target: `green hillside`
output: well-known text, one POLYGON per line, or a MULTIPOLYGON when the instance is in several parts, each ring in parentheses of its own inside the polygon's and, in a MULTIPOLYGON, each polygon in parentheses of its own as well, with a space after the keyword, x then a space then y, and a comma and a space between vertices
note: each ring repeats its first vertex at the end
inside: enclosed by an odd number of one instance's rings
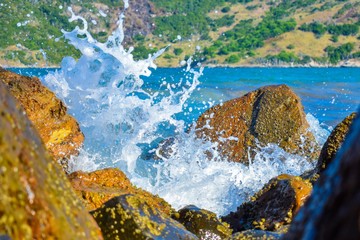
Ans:
MULTIPOLYGON (((136 47, 134 52, 135 58, 143 58, 163 47, 171 45, 157 61, 158 65, 168 67, 178 66, 181 61, 191 56, 206 65, 223 65, 238 66, 242 65, 315 64, 337 64, 342 61, 349 61, 359 62, 360 54, 360 38, 359 29, 360 3, 355 0, 296 0, 288 1, 228 0, 130 0, 130 7, 126 14, 126 45, 136 47)), ((67 55, 78 56, 77 51, 63 41, 65 39, 54 40, 61 36, 60 29, 70 30, 75 26, 67 21, 69 14, 66 10, 71 5, 76 12, 88 19, 94 36, 100 41, 105 41, 106 37, 115 27, 117 17, 122 8, 122 0, 88 0, 84 1, 70 0, 63 1, 49 0, 3 0, 0 6, 0 15, 2 31, 0 33, 0 65, 36 65, 43 66, 45 54, 47 65, 58 65, 62 58, 67 55)))

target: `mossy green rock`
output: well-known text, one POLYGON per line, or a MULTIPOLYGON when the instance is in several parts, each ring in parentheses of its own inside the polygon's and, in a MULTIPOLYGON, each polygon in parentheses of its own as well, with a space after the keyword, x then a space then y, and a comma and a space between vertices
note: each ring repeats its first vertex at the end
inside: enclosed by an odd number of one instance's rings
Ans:
POLYGON ((230 236, 232 232, 228 224, 221 222, 221 220, 217 218, 216 214, 206 210, 197 207, 192 205, 180 209, 177 213, 173 215, 173 218, 185 226, 187 230, 188 230, 196 235, 201 239, 205 240, 206 239, 223 239, 230 236))
POLYGON ((39 79, 35 77, 28 77, 19 75, 9 71, 5 70, 0 67, 0 81, 6 84, 7 87, 11 93, 19 102, 25 111, 28 117, 39 134, 47 149, 56 161, 61 160, 65 169, 67 168, 67 159, 72 155, 76 155, 84 140, 84 137, 80 130, 79 125, 73 117, 68 114, 65 106, 49 89, 42 85, 39 79))
POLYGON ((73 191, 69 182, 58 164, 54 163, 44 147, 40 138, 29 121, 20 105, 10 94, 6 86, 0 80, 0 205, 0 234, 8 235, 12 239, 101 239, 101 233, 95 222, 82 205, 73 191))
POLYGON ((286 85, 275 85, 260 88, 239 98, 231 100, 211 108, 201 115, 197 121, 197 133, 198 137, 211 140, 219 143, 219 149, 223 156, 232 161, 238 162, 249 163, 248 155, 252 156, 259 145, 264 146, 270 143, 274 143, 290 153, 298 154, 309 158, 309 160, 314 160, 318 158, 319 148, 316 143, 312 134, 308 130, 309 126, 299 97, 286 85))
POLYGON ((171 240, 180 239, 198 239, 197 237, 188 231, 178 222, 163 214, 158 210, 151 206, 143 199, 139 198, 135 195, 131 194, 125 194, 114 198, 106 202, 98 209, 91 212, 101 229, 105 239, 113 240, 128 239, 167 239, 171 240))
POLYGON ((310 195, 312 190, 312 185, 307 181, 305 181, 299 177, 292 176, 283 174, 271 180, 256 194, 252 197, 251 201, 243 204, 239 207, 236 212, 232 212, 226 216, 223 217, 222 220, 229 223, 234 232, 238 232, 250 229, 254 229, 276 231, 280 229, 284 225, 291 223, 293 217, 310 195))
POLYGON ((280 239, 282 235, 278 233, 274 232, 259 230, 245 230, 247 231, 239 232, 234 234, 229 238, 226 239, 228 240, 275 240, 280 239))

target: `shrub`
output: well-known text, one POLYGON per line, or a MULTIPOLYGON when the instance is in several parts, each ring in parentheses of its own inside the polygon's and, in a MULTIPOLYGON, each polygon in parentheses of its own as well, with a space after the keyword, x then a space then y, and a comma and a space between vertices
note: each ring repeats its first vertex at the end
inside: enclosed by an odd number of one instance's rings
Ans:
POLYGON ((295 48, 296 47, 292 44, 289 44, 286 48, 290 50, 295 48))
POLYGON ((237 55, 233 54, 229 56, 226 60, 226 62, 232 64, 236 63, 240 61, 240 57, 237 55))
POLYGON ((227 6, 223 8, 222 7, 221 12, 226 13, 230 11, 230 7, 228 6, 227 6))
POLYGON ((174 48, 174 51, 173 51, 176 56, 178 56, 182 54, 183 53, 183 49, 179 48, 174 48))

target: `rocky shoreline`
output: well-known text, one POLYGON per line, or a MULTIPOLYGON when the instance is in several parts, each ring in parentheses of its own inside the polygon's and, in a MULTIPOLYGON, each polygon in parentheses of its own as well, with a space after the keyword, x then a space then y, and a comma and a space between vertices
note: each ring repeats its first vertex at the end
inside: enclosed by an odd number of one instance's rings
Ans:
POLYGON ((210 109, 198 119, 197 136, 202 139, 220 142, 219 138, 236 136, 238 140, 219 144, 220 152, 231 161, 249 163, 244 149, 256 150, 255 140, 261 144, 276 143, 287 152, 301 154, 317 161, 316 168, 300 176, 282 175, 274 178, 248 201, 239 206, 236 211, 220 218, 213 213, 195 206, 188 206, 177 211, 163 199, 133 185, 120 169, 104 169, 89 173, 81 172, 67 173, 67 160, 71 155, 76 154, 84 139, 76 121, 67 114, 65 105, 36 78, 24 77, 0 68, 0 192, 0 239, 207 239, 360 239, 358 223, 360 212, 359 198, 360 188, 360 119, 353 113, 335 128, 324 146, 317 146, 311 133, 307 131, 308 126, 300 99, 287 85, 266 86, 210 109), (205 127, 209 122, 212 128, 205 127))
MULTIPOLYGON (((256 64, 258 63, 250 64, 241 64, 237 65, 235 64, 231 65, 227 64, 203 64, 203 66, 210 68, 226 67, 229 68, 360 68, 360 59, 351 59, 346 61, 342 61, 337 64, 324 64, 313 61, 307 64, 290 64, 286 63, 276 64, 256 64)), ((60 68, 60 65, 48 65, 45 63, 41 63, 37 65, 33 66, 29 66, 21 64, 12 63, 11 65, 6 65, 9 63, 0 61, 0 66, 3 66, 5 68, 27 68, 31 67, 38 68, 60 68)), ((157 64, 157 67, 164 68, 170 67, 166 65, 157 64)), ((169 68, 176 68, 181 67, 180 63, 169 68)))

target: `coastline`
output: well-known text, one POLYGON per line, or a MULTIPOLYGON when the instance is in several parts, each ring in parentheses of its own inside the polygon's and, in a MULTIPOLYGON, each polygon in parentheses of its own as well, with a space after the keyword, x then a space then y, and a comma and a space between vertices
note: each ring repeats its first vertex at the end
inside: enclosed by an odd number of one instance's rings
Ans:
POLYGON ((239 65, 219 64, 207 64, 204 66, 211 68, 223 67, 230 68, 359 68, 360 66, 360 59, 351 59, 346 61, 342 61, 335 65, 331 64, 324 64, 318 63, 313 61, 308 64, 243 64, 239 65))
MULTIPOLYGON (((209 64, 203 63, 205 64, 200 65, 207 68, 360 68, 360 59, 351 59, 346 61, 342 61, 335 65, 331 64, 324 64, 318 63, 313 61, 307 64, 282 64, 284 63, 278 64, 237 64, 239 65, 233 64, 209 64)), ((49 65, 41 63, 37 63, 33 65, 26 65, 17 63, 13 64, 7 64, 0 61, 0 66, 7 69, 10 68, 28 68, 51 69, 56 69, 60 68, 60 65, 49 65)), ((180 64, 177 65, 168 66, 157 64, 155 59, 155 62, 158 68, 180 68, 184 66, 180 64)))

